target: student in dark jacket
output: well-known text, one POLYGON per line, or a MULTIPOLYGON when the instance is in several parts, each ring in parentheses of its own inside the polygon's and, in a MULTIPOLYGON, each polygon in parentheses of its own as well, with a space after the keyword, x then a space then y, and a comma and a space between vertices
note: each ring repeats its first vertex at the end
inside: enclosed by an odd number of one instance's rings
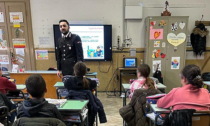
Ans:
POLYGON ((26 83, 25 81, 27 91, 31 96, 33 98, 25 100, 22 104, 18 107, 17 118, 24 117, 49 117, 56 118, 62 120, 62 117, 60 113, 56 107, 55 105, 49 103, 45 100, 44 95, 47 91, 46 86, 46 84, 44 80, 41 75, 31 75, 28 79, 27 77, 26 83))
POLYGON ((88 114, 89 126, 92 126, 95 120, 95 116, 98 112, 99 116, 100 123, 106 123, 107 121, 106 116, 104 111, 103 106, 101 102, 92 92, 96 87, 97 86, 96 81, 90 79, 85 77, 86 71, 87 73, 87 68, 85 64, 82 62, 77 62, 74 67, 74 72, 75 76, 64 76, 63 80, 65 88, 68 89, 69 93, 68 99, 88 99, 89 101, 88 106, 89 112, 88 114))

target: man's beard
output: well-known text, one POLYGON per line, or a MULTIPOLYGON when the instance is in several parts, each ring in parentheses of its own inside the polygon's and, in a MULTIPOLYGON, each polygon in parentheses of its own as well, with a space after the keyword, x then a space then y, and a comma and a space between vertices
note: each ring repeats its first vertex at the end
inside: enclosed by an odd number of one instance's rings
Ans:
POLYGON ((62 34, 67 35, 69 31, 65 31, 63 32, 62 33, 62 34))

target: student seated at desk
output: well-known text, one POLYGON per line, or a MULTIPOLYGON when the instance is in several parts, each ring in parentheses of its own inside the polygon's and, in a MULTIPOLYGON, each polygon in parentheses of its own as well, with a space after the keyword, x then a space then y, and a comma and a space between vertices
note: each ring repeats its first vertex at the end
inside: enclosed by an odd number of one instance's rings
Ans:
POLYGON ((132 98, 133 94, 136 89, 140 89, 141 88, 147 89, 151 88, 156 89, 155 82, 150 78, 149 77, 150 71, 150 67, 146 64, 140 64, 142 65, 138 66, 137 71, 137 77, 138 79, 132 82, 132 83, 130 87, 130 93, 129 97, 132 98))
POLYGON ((92 91, 96 89, 96 81, 92 80, 89 79, 85 77, 87 70, 87 68, 85 64, 81 62, 77 62, 74 67, 74 72, 75 76, 64 76, 63 81, 65 88, 68 89, 69 93, 70 94, 66 97, 69 99, 87 99, 89 100, 88 107, 89 111, 88 112, 88 116, 89 126, 92 126, 95 120, 95 117, 98 111, 100 123, 106 123, 107 121, 106 116, 104 111, 103 106, 100 100, 94 95, 93 95, 92 91))
POLYGON ((55 105, 49 103, 45 100, 44 95, 47 91, 46 86, 46 84, 44 80, 41 75, 30 75, 25 82, 27 91, 31 96, 33 98, 25 100, 22 104, 18 107, 17 118, 26 117, 49 117, 56 118, 62 120, 62 117, 60 113, 56 107, 55 105))
POLYGON ((12 90, 16 90, 16 86, 15 83, 12 82, 7 79, 9 78, 2 77, 2 71, 0 67, 0 91, 2 94, 6 94, 8 92, 6 91, 12 90))
POLYGON ((207 89, 202 88, 203 82, 202 78, 201 77, 201 72, 198 66, 194 65, 188 65, 184 67, 181 73, 181 81, 182 87, 175 88, 171 90, 168 94, 158 100, 157 105, 158 107, 163 108, 168 108, 172 107, 172 110, 186 109, 205 110, 209 110, 210 100, 210 95, 207 89))

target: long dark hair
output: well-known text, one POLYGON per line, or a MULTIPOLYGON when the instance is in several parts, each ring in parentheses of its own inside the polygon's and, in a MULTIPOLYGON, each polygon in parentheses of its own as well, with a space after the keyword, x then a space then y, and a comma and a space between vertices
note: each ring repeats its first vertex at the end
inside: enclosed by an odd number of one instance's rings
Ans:
POLYGON ((89 87, 89 81, 85 78, 87 77, 83 77, 85 76, 87 72, 87 68, 85 64, 82 62, 77 62, 74 67, 74 74, 79 77, 82 77, 83 79, 83 87, 86 89, 90 88, 89 87))
POLYGON ((186 78, 188 82, 188 84, 192 84, 192 85, 197 87, 200 88, 202 87, 203 83, 203 81, 201 77, 201 72, 199 67, 193 64, 189 65, 188 65, 184 67, 181 74, 182 74, 182 76, 186 78))
POLYGON ((154 83, 154 81, 150 78, 149 77, 150 73, 150 69, 149 65, 145 64, 141 64, 139 67, 138 65, 137 72, 140 72, 141 76, 142 76, 147 79, 146 80, 146 81, 144 85, 147 85, 150 90, 150 88, 154 89, 155 88, 154 83))

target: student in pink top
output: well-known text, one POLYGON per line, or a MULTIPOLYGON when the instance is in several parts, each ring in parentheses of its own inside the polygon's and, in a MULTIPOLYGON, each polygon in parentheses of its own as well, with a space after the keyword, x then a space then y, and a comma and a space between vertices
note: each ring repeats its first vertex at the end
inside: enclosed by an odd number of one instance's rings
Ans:
POLYGON ((170 91, 167 95, 159 99, 157 103, 157 106, 161 108, 172 108, 172 110, 185 109, 205 110, 209 110, 210 104, 210 95, 207 89, 202 88, 203 82, 202 78, 201 77, 201 72, 198 66, 194 65, 188 65, 184 67, 181 73, 181 81, 182 87, 175 88, 170 91))
POLYGON ((140 64, 142 65, 138 66, 137 71, 137 77, 138 79, 134 81, 133 82, 130 87, 130 93, 129 97, 131 98, 132 97, 135 90, 136 89, 143 88, 147 89, 151 88, 155 88, 155 86, 154 81, 150 78, 149 77, 150 71, 150 67, 146 64, 140 64))

